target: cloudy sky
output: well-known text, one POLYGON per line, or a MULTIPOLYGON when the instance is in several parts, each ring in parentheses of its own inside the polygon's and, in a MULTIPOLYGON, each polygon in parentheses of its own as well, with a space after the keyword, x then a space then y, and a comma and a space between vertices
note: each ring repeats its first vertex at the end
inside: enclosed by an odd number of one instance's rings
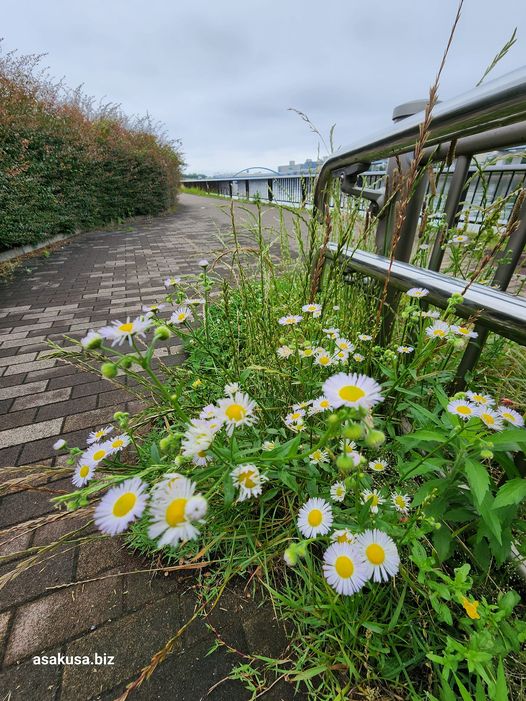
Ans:
MULTIPOLYGON (((17 49, 23 53, 46 53, 45 64, 72 87, 82 84, 90 95, 119 103, 128 113, 149 114, 164 123, 171 138, 181 139, 188 170, 209 173, 235 171, 250 166, 272 166, 317 156, 318 140, 288 107, 304 111, 324 135, 335 122, 336 145, 349 143, 388 124, 394 105, 427 95, 446 43, 458 0, 290 0, 203 0, 191 2, 175 0, 2 0, 0 7, 0 36, 4 37, 3 51, 17 49)), ((472 87, 517 25, 518 43, 493 73, 494 77, 520 66, 526 55, 526 0, 465 0, 463 14, 443 78, 440 97, 445 100, 472 87)))

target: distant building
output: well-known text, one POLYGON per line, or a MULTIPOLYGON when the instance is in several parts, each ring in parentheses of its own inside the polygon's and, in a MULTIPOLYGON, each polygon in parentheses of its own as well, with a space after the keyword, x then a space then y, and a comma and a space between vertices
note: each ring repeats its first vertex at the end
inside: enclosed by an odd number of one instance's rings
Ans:
POLYGON ((278 172, 282 175, 309 175, 315 174, 318 170, 319 166, 323 163, 323 159, 317 160, 308 159, 303 163, 298 164, 290 160, 288 165, 284 165, 278 166, 278 172))

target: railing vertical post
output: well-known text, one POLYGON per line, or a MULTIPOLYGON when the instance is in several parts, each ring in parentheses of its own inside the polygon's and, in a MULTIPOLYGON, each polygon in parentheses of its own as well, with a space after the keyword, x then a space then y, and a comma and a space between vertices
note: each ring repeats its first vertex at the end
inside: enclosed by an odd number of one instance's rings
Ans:
POLYGON ((245 180, 245 189, 246 199, 249 200, 250 198, 250 196, 249 179, 245 180))
POLYGON ((458 223, 462 207, 462 203, 466 196, 466 184, 469 172, 469 168, 471 160, 470 156, 461 155, 457 157, 454 171, 452 175, 444 209, 445 217, 443 228, 438 234, 434 242, 429 265, 429 269, 439 272, 441 266, 444 254, 442 247, 448 231, 458 223))
MULTIPOLYGON (((512 213, 508 226, 513 227, 506 250, 501 256, 507 261, 498 266, 493 281, 494 286, 498 286, 501 291, 505 291, 511 280, 522 253, 526 246, 526 199, 524 199, 519 210, 512 213), (508 261, 508 253, 512 257, 508 261)), ((466 383, 465 375, 474 368, 478 361, 488 335, 488 330, 480 325, 475 326, 478 337, 470 340, 465 350, 457 371, 454 383, 454 389, 458 391, 464 387, 466 383)))
POLYGON ((271 202, 273 201, 273 180, 274 179, 270 178, 267 181, 267 193, 268 201, 271 202))

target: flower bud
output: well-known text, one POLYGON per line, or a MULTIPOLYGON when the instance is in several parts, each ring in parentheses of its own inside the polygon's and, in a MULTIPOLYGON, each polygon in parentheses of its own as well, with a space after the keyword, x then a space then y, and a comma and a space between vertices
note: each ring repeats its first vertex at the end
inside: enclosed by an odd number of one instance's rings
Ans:
POLYGON ((296 545, 296 552, 298 557, 304 559, 306 556, 308 552, 308 547, 307 542, 303 541, 296 545))
POLYGON ((368 447, 375 448, 381 446, 385 442, 386 438, 385 434, 379 430, 374 429, 369 431, 365 439, 365 442, 368 447))
POLYGON ((355 462, 352 458, 343 454, 338 456, 336 460, 336 466, 344 473, 352 472, 355 468, 355 462))
POLYGON ((129 369, 132 365, 133 363, 133 359, 129 356, 124 356, 120 361, 120 366, 125 369, 129 369))
POLYGON ((288 566, 293 567, 297 565, 298 559, 297 551, 297 547, 293 544, 288 547, 285 551, 283 556, 285 561, 288 566))
POLYGON ((331 413, 327 418, 327 423, 331 426, 335 426, 339 425, 340 421, 340 417, 335 413, 331 413))
POLYGON ((492 459, 494 456, 493 452, 487 449, 483 449, 485 450, 481 450, 480 455, 481 458, 484 459, 492 459))
POLYGON ((110 362, 102 363, 101 370, 101 375, 109 380, 117 376, 118 369, 115 363, 110 362))
POLYGON ((364 431, 362 425, 359 423, 353 422, 344 428, 343 432, 343 436, 348 439, 352 441, 360 440, 363 436, 364 431))
POLYGON ((170 338, 171 334, 170 330, 167 326, 163 325, 162 325, 158 327, 157 327, 154 333, 154 337, 160 340, 166 340, 170 338))
POLYGON ((173 442, 173 436, 169 435, 167 436, 162 438, 159 442, 159 448, 162 453, 164 453, 168 452, 173 442))

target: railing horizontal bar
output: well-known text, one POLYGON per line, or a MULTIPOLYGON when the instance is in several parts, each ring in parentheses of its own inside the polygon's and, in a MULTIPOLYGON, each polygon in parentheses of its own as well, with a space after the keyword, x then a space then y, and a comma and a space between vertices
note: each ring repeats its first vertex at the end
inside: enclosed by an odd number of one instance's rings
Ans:
MULTIPOLYGON (((393 261, 389 272, 390 259, 366 251, 350 249, 342 249, 335 243, 330 242, 326 254, 328 258, 344 257, 349 270, 384 281, 389 274, 389 285, 400 291, 406 291, 413 287, 424 287, 430 291, 425 300, 444 309, 453 293, 462 294, 467 284, 466 280, 461 280, 439 273, 417 267, 407 263, 393 261)), ((463 318, 476 317, 477 323, 513 341, 526 345, 526 299, 514 296, 474 282, 463 295, 463 302, 456 307, 456 313, 463 318)))
MULTIPOLYGON (((502 127, 526 120, 526 65, 498 79, 491 81, 449 101, 437 105, 433 111, 426 144, 431 147, 444 142, 502 127)), ((340 150, 324 162, 317 180, 314 202, 317 211, 323 211, 323 199, 332 171, 357 163, 368 163, 412 151, 423 119, 423 113, 419 113, 400 121, 367 139, 340 150)))

